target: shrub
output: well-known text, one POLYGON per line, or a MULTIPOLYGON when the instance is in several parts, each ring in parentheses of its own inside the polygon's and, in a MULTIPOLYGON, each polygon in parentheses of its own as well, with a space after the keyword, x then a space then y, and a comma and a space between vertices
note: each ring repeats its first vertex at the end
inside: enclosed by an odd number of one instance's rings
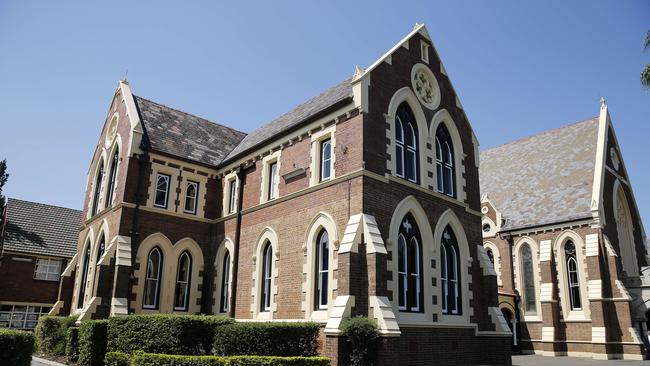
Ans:
POLYGON ((30 366, 31 361, 31 357, 34 350, 35 338, 34 334, 30 332, 6 329, 0 329, 0 365, 30 366))
POLYGON ((101 366, 103 363, 106 351, 107 337, 107 330, 108 320, 93 320, 82 322, 79 331, 79 352, 78 363, 82 366, 101 366))
POLYGON ((349 366, 360 366, 373 365, 376 347, 379 335, 376 324, 367 318, 362 316, 358 316, 347 319, 343 322, 341 329, 341 333, 348 346, 349 352, 349 366))
POLYGON ((123 352, 129 354, 139 350, 151 353, 167 353, 181 355, 205 355, 211 353, 214 334, 214 330, 221 325, 233 323, 233 319, 217 316, 181 315, 130 315, 128 316, 110 318, 108 326, 108 350, 123 352))
POLYGON ((315 323, 235 323, 216 328, 214 338, 214 351, 216 355, 223 356, 248 355, 271 356, 312 356, 316 354, 319 325, 315 323))
POLYGON ((330 366, 330 360, 322 357, 284 357, 262 356, 234 356, 230 357, 208 356, 192 356, 152 354, 137 352, 132 357, 131 362, 131 366, 330 366))
POLYGON ((109 352, 105 354, 104 365, 107 366, 129 366, 129 357, 127 354, 120 352, 109 352))
POLYGON ((65 347, 65 352, 66 358, 69 362, 76 363, 78 359, 79 353, 79 341, 78 337, 79 333, 79 327, 71 327, 67 329, 65 347))
POLYGON ((43 316, 45 317, 40 317, 35 330, 36 339, 36 343, 38 351, 45 354, 61 356, 65 355, 66 349, 66 339, 67 329, 74 326, 77 319, 75 316, 66 317, 56 316, 43 316))

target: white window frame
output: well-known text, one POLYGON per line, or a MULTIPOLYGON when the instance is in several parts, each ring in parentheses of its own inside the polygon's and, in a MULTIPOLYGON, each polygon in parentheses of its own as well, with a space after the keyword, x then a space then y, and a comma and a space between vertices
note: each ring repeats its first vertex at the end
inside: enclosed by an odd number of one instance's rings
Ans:
POLYGON ((173 301, 174 311, 182 311, 184 312, 189 310, 190 294, 191 289, 192 265, 192 259, 191 254, 187 251, 183 251, 179 256, 177 261, 176 272, 176 279, 174 285, 174 297, 173 301), (176 296, 177 286, 180 284, 185 287, 185 295, 183 298, 183 306, 176 306, 176 296), (181 259, 185 256, 188 261, 187 275, 187 279, 179 279, 180 273, 181 265, 181 259))
POLYGON ((317 275, 316 293, 317 301, 317 310, 325 310, 328 308, 329 298, 329 289, 331 286, 329 279, 329 274, 331 266, 330 253, 330 243, 329 232, 323 228, 317 237, 316 250, 317 256, 316 254, 317 261, 316 265, 317 275), (327 268, 323 269, 323 261, 325 257, 322 252, 322 241, 317 239, 322 238, 322 235, 326 235, 328 240, 324 243, 327 247, 326 255, 327 259, 327 268), (326 301, 324 304, 322 300, 324 290, 326 297, 326 301), (325 289, 323 289, 323 284, 324 280, 327 280, 327 285, 325 289))
POLYGON ((36 280, 59 282, 61 273, 62 264, 62 260, 46 258, 37 258, 36 260, 34 273, 33 278, 36 280), (43 275, 43 278, 39 278, 40 275, 43 275), (45 269, 42 272, 41 269, 45 269))
POLYGON ((273 284, 273 263, 274 249, 272 244, 270 241, 266 241, 263 245, 262 254, 261 282, 260 303, 260 312, 270 312, 272 308, 273 284))
POLYGON ((229 301, 230 285, 231 261, 230 252, 227 250, 222 259, 220 296, 219 311, 221 313, 227 313, 229 310, 229 301))
POLYGON ((158 172, 156 175, 154 191, 153 203, 154 207, 160 208, 167 209, 169 205, 169 196, 172 176, 169 174, 158 172), (158 183, 160 178, 167 178, 167 182, 165 192, 165 201, 164 205, 158 204, 157 202, 157 198, 159 190, 158 183))
POLYGON ((52 305, 31 304, 17 303, 12 304, 10 303, 0 304, 0 328, 21 329, 33 330, 35 328, 39 318, 48 314, 52 307, 52 305), (28 324, 33 324, 33 326, 28 326, 28 324))
POLYGON ((263 166, 262 171, 260 203, 263 203, 277 199, 280 195, 279 188, 280 178, 281 162, 280 160, 281 150, 279 150, 263 158, 262 162, 263 166), (272 164, 276 164, 275 174, 273 175, 273 179, 271 179, 271 168, 272 164))
POLYGON ((165 258, 163 257, 163 253, 161 249, 157 247, 153 247, 147 254, 146 264, 144 270, 144 283, 143 292, 142 309, 158 309, 160 306, 160 295, 162 284, 161 285, 162 277, 162 270, 164 263, 165 258), (159 259, 157 275, 155 278, 149 278, 148 275, 149 263, 149 259, 151 255, 155 251, 158 253, 159 259), (154 304, 146 304, 146 296, 147 282, 155 281, 154 304))
POLYGON ((311 143, 310 152, 310 186, 314 186, 326 182, 333 180, 336 176, 335 167, 336 156, 335 152, 336 144, 336 138, 335 134, 336 130, 336 125, 334 124, 316 132, 312 133, 310 143, 311 143), (330 174, 328 178, 323 179, 323 163, 322 150, 321 148, 324 141, 329 139, 330 143, 330 158, 329 162, 330 166, 330 174))
POLYGON ((331 179, 331 172, 332 150, 332 142, 330 138, 320 141, 320 183, 331 179), (329 158, 325 158, 325 147, 327 144, 329 151, 329 158), (328 176, 324 176, 326 169, 327 166, 328 176))
POLYGON ((199 193, 199 183, 191 180, 186 181, 185 189, 184 212, 191 214, 196 214, 198 205, 199 193), (189 189, 190 185, 195 187, 194 191, 196 195, 193 197, 189 197, 189 189), (187 204, 189 199, 193 199, 193 203, 192 207, 188 210, 187 204))
POLYGON ((228 213, 235 213, 237 209, 236 204, 236 200, 237 190, 236 181, 232 180, 228 182, 228 213))

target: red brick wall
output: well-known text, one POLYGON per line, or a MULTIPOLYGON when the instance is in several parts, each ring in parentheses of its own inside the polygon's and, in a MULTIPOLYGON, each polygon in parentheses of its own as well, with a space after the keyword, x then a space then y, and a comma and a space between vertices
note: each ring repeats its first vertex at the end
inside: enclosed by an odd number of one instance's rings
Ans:
MULTIPOLYGON (((13 302, 21 302, 44 303, 54 304, 57 300, 58 294, 59 282, 40 280, 33 279, 34 275, 37 257, 15 253, 9 253, 5 252, 0 263, 0 301, 13 302), (31 260, 28 262, 14 260, 14 258, 26 258, 31 260)), ((65 268, 67 261, 63 259, 61 271, 65 268)))

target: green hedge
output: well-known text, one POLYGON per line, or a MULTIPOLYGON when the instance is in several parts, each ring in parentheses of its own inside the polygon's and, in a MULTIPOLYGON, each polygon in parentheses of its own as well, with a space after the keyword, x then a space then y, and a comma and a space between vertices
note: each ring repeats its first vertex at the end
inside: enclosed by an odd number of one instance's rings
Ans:
POLYGON ((31 357, 34 350, 35 340, 34 334, 30 332, 7 329, 0 329, 0 365, 29 366, 31 362, 31 357))
POLYGON ((106 352, 107 342, 107 326, 109 322, 108 320, 94 320, 90 321, 83 321, 79 329, 79 352, 78 363, 82 366, 102 366, 106 352))
POLYGON ((78 337, 79 333, 79 327, 71 327, 67 329, 66 337, 65 350, 66 359, 70 362, 76 363, 78 359, 79 353, 79 341, 78 337))
MULTIPOLYGON (((330 360, 322 357, 284 357, 262 356, 234 356, 230 357, 208 356, 191 356, 152 354, 137 352, 131 358, 131 366, 330 366, 330 360)), ((123 364, 113 364, 112 366, 123 366, 123 364)))
POLYGON ((165 353, 181 355, 206 355, 211 353, 215 328, 224 325, 234 323, 232 319, 218 316, 182 315, 131 315, 111 318, 108 325, 108 350, 130 354, 139 350, 151 353, 165 353))
POLYGON ((127 354, 120 352, 108 352, 105 356, 104 365, 107 366, 129 366, 129 357, 127 354))
POLYGON ((317 342, 320 326, 315 323, 287 323, 271 322, 269 323, 236 323, 222 326, 215 329, 214 342, 214 354, 221 356, 249 355, 266 356, 313 356, 317 354, 317 342))
POLYGON ((61 356, 65 355, 66 349, 66 339, 67 329, 74 326, 77 319, 76 316, 65 317, 57 316, 45 316, 39 318, 39 320, 35 330, 36 339, 36 343, 38 351, 45 354, 61 356))
POLYGON ((341 336, 345 339, 349 352, 349 366, 362 366, 373 365, 376 357, 376 350, 379 333, 375 322, 363 316, 358 316, 344 320, 341 329, 341 336))

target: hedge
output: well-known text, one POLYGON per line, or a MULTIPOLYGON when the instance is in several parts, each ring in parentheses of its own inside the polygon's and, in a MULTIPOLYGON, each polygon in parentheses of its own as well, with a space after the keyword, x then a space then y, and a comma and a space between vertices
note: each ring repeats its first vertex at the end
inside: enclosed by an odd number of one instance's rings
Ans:
POLYGON ((82 322, 79 331, 79 352, 78 363, 82 366, 102 366, 106 352, 107 338, 107 330, 108 320, 94 320, 82 322))
MULTIPOLYGON (((234 356, 230 357, 208 356, 188 356, 176 355, 154 354, 137 352, 132 355, 130 366, 135 366, 330 366, 330 360, 322 357, 284 357, 262 356, 234 356)), ((112 366, 124 366, 121 364, 113 364, 112 366)))
POLYGON ((129 357, 127 354, 120 352, 108 352, 105 356, 104 365, 107 366, 129 366, 129 357))
POLYGON ((35 331, 36 343, 38 351, 45 354, 61 356, 65 355, 66 349, 66 340, 67 328, 74 327, 77 319, 76 316, 65 317, 57 316, 44 316, 39 318, 35 331))
POLYGON ((345 319, 341 327, 341 336, 345 339, 349 352, 349 366, 363 366, 372 365, 375 360, 377 342, 379 335, 377 327, 374 321, 362 316, 345 319))
POLYGON ((236 323, 222 326, 215 329, 214 342, 214 354, 220 356, 250 355, 265 356, 313 356, 317 354, 317 342, 320 326, 315 323, 281 323, 236 323))
POLYGON ((68 362, 76 363, 78 359, 79 353, 79 341, 78 337, 79 333, 79 327, 71 327, 67 329, 66 335, 65 350, 65 355, 68 362))
POLYGON ((123 352, 129 354, 139 350, 151 353, 165 353, 181 355, 211 355, 214 333, 214 329, 222 325, 234 323, 232 319, 219 316, 179 315, 133 315, 110 318, 108 325, 108 351, 123 352))
POLYGON ((35 340, 34 334, 30 332, 7 329, 0 329, 0 365, 30 366, 32 354, 34 350, 35 340))

